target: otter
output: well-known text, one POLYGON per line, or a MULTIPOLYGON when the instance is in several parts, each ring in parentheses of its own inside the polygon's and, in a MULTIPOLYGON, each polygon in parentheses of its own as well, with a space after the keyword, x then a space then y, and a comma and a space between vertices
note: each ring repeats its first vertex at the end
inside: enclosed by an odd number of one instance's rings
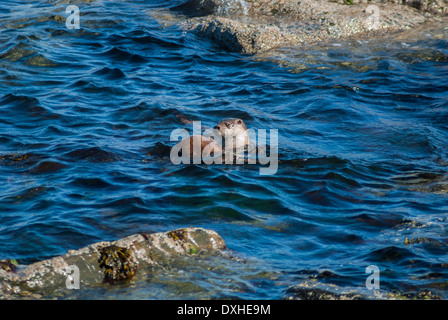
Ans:
POLYGON ((180 150, 182 153, 183 161, 187 161, 192 158, 194 163, 199 163, 199 159, 203 158, 206 159, 225 158, 225 152, 227 151, 229 157, 235 156, 231 149, 227 150, 224 150, 226 139, 228 143, 227 146, 231 148, 233 143, 233 150, 237 150, 238 154, 242 151, 247 150, 247 146, 249 145, 249 137, 245 123, 241 119, 233 118, 220 121, 213 129, 209 129, 202 135, 195 134, 180 141, 177 145, 172 148, 172 155, 178 155, 180 150), (217 142, 223 139, 223 144, 217 142))
MULTIPOLYGON (((258 139, 254 136, 255 132, 252 130, 248 130, 243 120, 236 118, 231 118, 220 121, 213 129, 208 129, 202 134, 195 134, 195 124, 193 127, 193 136, 189 136, 185 129, 181 129, 173 135, 172 132, 171 141, 175 140, 179 135, 186 137, 171 149, 170 157, 173 164, 189 164, 192 157, 195 164, 203 163, 208 164, 221 164, 224 160, 226 164, 256 164, 258 159, 259 164, 270 164, 268 168, 260 167, 260 174, 265 175, 272 175, 277 171, 278 161, 277 152, 278 140, 277 129, 270 138, 272 143, 269 155, 266 153, 265 135, 258 135, 258 139), (263 143, 258 146, 250 141, 249 135, 249 131, 258 143, 263 143), (179 157, 180 150, 182 155, 179 157)), ((200 125, 196 130, 200 133, 200 125)))

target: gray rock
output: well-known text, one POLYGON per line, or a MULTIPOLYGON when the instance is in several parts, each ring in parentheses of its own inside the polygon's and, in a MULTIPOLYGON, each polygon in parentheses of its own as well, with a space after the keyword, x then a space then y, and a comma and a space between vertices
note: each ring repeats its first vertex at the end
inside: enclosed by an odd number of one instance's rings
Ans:
POLYGON ((284 0, 235 0, 231 1, 215 0, 190 0, 178 9, 182 12, 195 16, 182 23, 183 28, 204 37, 209 38, 231 52, 255 54, 280 47, 291 46, 338 38, 359 37, 366 37, 386 34, 399 31, 407 30, 431 20, 444 19, 443 15, 448 13, 448 0, 433 0, 429 1, 417 0, 406 1, 407 5, 401 4, 401 0, 371 2, 355 0, 353 5, 349 5, 342 0, 342 3, 317 0, 288 1, 284 0))
POLYGON ((360 294, 354 293, 344 293, 340 294, 327 290, 316 288, 307 288, 299 286, 293 286, 287 290, 285 299, 288 300, 365 300, 366 298, 360 294))
POLYGON ((370 290, 362 286, 356 287, 345 287, 330 283, 321 282, 314 279, 312 280, 306 280, 298 284, 289 287, 285 292, 283 299, 288 300, 441 300, 442 298, 438 295, 426 289, 417 289, 416 291, 406 292, 400 292, 396 291, 392 292, 385 290, 378 289, 370 290))
POLYGON ((51 293, 67 286, 67 282, 72 273, 74 265, 79 271, 79 276, 82 286, 90 286, 106 282, 114 283, 131 279, 142 267, 156 265, 159 259, 164 260, 174 256, 195 254, 199 252, 210 252, 222 250, 226 248, 224 241, 216 232, 200 228, 184 228, 163 233, 145 234, 136 234, 111 242, 99 242, 77 250, 69 250, 65 255, 42 261, 26 266, 17 266, 9 260, 3 260, 0 266, 0 298, 19 298, 24 296, 34 298, 45 297, 51 295, 51 293))
POLYGON ((191 16, 218 15, 232 15, 247 14, 247 6, 246 1, 242 0, 190 0, 185 3, 172 9, 191 16))

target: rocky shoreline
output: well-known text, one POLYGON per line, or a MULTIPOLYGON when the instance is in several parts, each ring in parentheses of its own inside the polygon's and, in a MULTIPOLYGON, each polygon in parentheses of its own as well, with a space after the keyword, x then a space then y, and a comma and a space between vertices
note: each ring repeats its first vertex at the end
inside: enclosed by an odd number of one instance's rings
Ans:
POLYGON ((280 47, 295 46, 302 44, 341 38, 358 37, 368 37, 409 30, 430 21, 442 21, 448 17, 448 0, 382 0, 377 2, 362 0, 340 0, 336 1, 318 0, 302 0, 298 1, 278 0, 189 0, 183 5, 173 8, 173 11, 188 16, 181 25, 185 30, 210 39, 231 52, 251 54, 256 54, 280 47))
MULTIPOLYGON (((35 299, 63 299, 72 297, 78 291, 86 290, 106 285, 126 285, 131 282, 144 282, 156 267, 163 267, 167 263, 175 269, 177 263, 185 264, 185 259, 195 260, 200 257, 205 258, 218 254, 228 256, 228 251, 225 243, 221 236, 214 231, 201 228, 188 227, 164 232, 149 234, 136 234, 114 241, 102 241, 77 250, 70 250, 64 255, 26 265, 18 265, 17 261, 9 259, 0 260, 0 300, 35 299)), ((315 281, 319 278, 327 278, 335 275, 327 270, 320 274, 310 273, 309 279, 296 284, 291 284, 284 293, 282 300, 401 300, 405 299, 432 300, 441 300, 440 296, 425 289, 407 293, 378 290, 371 292, 364 287, 340 287, 335 284, 315 281)), ((235 259, 241 263, 240 258, 235 259)))
POLYGON ((155 265, 167 259, 178 256, 188 256, 197 254, 201 252, 215 252, 225 250, 226 246, 223 239, 214 231, 190 227, 160 233, 132 235, 112 242, 99 242, 77 250, 70 250, 64 255, 41 261, 25 266, 19 266, 16 261, 7 259, 0 261, 0 299, 15 299, 26 298, 35 299, 53 297, 55 292, 88 287, 104 283, 123 283, 135 277, 142 268, 155 265), (78 284, 76 277, 80 280, 78 284))

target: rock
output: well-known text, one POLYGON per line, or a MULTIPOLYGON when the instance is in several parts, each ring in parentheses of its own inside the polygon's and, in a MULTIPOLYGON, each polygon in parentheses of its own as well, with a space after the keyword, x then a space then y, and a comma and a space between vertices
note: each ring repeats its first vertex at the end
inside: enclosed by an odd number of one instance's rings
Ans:
MULTIPOLYGON (((402 0, 402 3, 406 5, 410 6, 422 11, 430 12, 432 13, 445 15, 448 14, 448 0, 402 0)), ((400 1, 398 0, 395 2, 400 3, 400 1)))
POLYGON ((77 250, 69 250, 65 255, 34 263, 24 267, 17 266, 11 268, 11 260, 2 260, 0 271, 0 297, 13 297, 17 298, 21 296, 34 297, 33 294, 48 295, 67 286, 74 269, 79 270, 79 277, 83 286, 90 286, 104 282, 117 283, 131 279, 144 266, 157 265, 159 259, 163 260, 174 256, 195 254, 200 251, 217 251, 226 249, 224 241, 216 232, 200 228, 183 228, 163 233, 145 234, 132 235, 112 242, 99 242, 77 250))
POLYGON ((414 27, 432 19, 442 19, 433 15, 442 15, 448 13, 448 0, 433 0, 429 1, 419 0, 404 1, 407 5, 400 4, 402 0, 380 1, 373 3, 362 0, 354 0, 352 5, 347 4, 346 0, 341 0, 342 3, 317 0, 288 1, 284 0, 273 1, 269 0, 191 0, 174 9, 190 16, 182 25, 183 28, 204 37, 208 37, 229 51, 233 52, 254 54, 279 47, 299 45, 305 43, 357 36, 368 36, 406 30, 414 27))
POLYGON ((209 38, 228 50, 233 52, 252 53, 262 52, 278 46, 287 43, 287 33, 282 33, 279 27, 273 25, 253 24, 244 24, 237 21, 225 18, 214 18, 216 19, 205 20, 195 26, 193 31, 198 34, 209 38))
POLYGON ((174 8, 173 9, 181 12, 190 16, 201 16, 214 14, 215 15, 235 15, 247 13, 247 6, 246 1, 242 0, 190 0, 185 3, 181 5, 174 8))
POLYGON ((439 300, 443 299, 439 296, 426 289, 421 289, 411 292, 391 292, 379 289, 369 290, 364 287, 343 287, 330 283, 319 282, 315 280, 306 280, 298 284, 289 287, 285 292, 283 299, 288 300, 439 300))
POLYGON ((317 288, 306 288, 299 286, 293 286, 287 290, 286 295, 287 293, 286 299, 289 300, 362 300, 367 299, 360 294, 352 293, 348 293, 338 294, 330 291, 317 288))
MULTIPOLYGON (((311 280, 306 280, 298 284, 290 286, 285 293, 283 299, 288 300, 366 300, 370 298, 370 294, 361 288, 341 287, 331 283, 324 283, 315 279, 311 280)), ((379 299, 378 294, 374 298, 379 299)))

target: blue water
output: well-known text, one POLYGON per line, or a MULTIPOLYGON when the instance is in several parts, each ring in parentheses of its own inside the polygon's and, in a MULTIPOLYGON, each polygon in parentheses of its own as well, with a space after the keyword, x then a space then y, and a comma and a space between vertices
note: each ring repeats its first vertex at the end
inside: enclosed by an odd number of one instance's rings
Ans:
MULTIPOLYGON (((227 52, 208 40, 182 30, 178 23, 184 19, 167 10, 183 1, 107 1, 77 2, 81 13, 80 30, 65 28, 65 1, 2 1, 0 10, 0 259, 13 258, 25 265, 103 240, 111 240, 141 232, 156 232, 191 226, 213 229, 223 237, 229 249, 244 262, 228 262, 225 273, 220 271, 226 262, 211 259, 189 279, 190 289, 178 289, 189 270, 174 269, 170 284, 149 279, 133 288, 126 287, 120 298, 178 298, 231 297, 255 299, 279 299, 289 286, 307 280, 317 280, 347 288, 365 288, 366 266, 377 265, 381 272, 381 291, 415 292, 424 289, 448 299, 448 31, 443 25, 403 40, 353 40, 282 50, 266 58, 227 52), (204 127, 211 127, 225 117, 241 117, 250 128, 279 130, 279 168, 275 175, 261 176, 258 165, 173 165, 168 158, 171 131, 178 128, 192 129, 179 119, 200 120, 204 127), (404 240, 423 236, 427 241, 408 244, 404 240)), ((104 287, 83 291, 82 298, 104 297, 104 287)))

